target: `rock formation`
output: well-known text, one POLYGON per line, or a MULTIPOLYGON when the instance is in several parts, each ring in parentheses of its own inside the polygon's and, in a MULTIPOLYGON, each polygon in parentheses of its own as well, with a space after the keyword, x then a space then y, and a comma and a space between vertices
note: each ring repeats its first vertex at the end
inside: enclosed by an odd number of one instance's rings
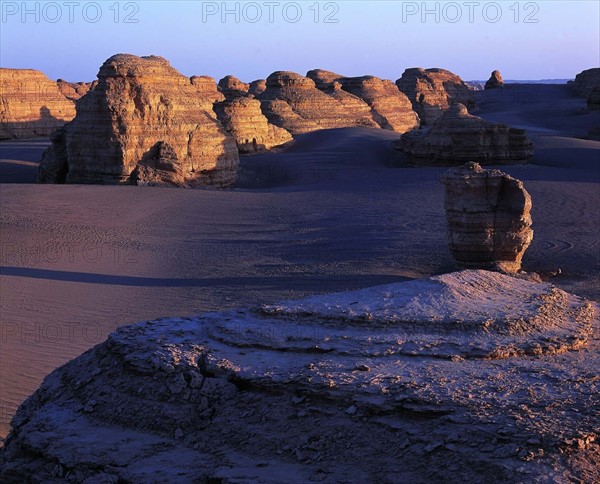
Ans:
POLYGON ((593 88, 588 96, 587 101, 587 106, 589 110, 600 110, 600 85, 598 85, 593 88))
POLYGON ((251 81, 248 93, 254 96, 257 96, 262 93, 266 90, 266 80, 262 79, 259 80, 251 81))
POLYGON ((219 102, 225 99, 224 95, 220 92, 216 83, 215 79, 209 76, 193 76, 189 79, 192 85, 203 100, 213 102, 219 102))
POLYGON ((421 164, 455 165, 471 161, 487 164, 516 163, 525 161, 533 155, 533 145, 526 135, 525 130, 512 128, 505 125, 487 122, 480 118, 469 114, 465 106, 457 103, 445 112, 431 127, 406 133, 397 144, 398 148, 405 152, 412 163, 421 164))
POLYGON ((236 141, 240 153, 250 153, 264 151, 292 140, 290 133, 284 129, 269 123, 266 117, 262 114, 260 101, 249 97, 231 97, 231 92, 228 92, 231 99, 213 104, 213 108, 219 120, 227 131, 232 134, 236 141))
POLYGON ((468 87, 458 76, 447 70, 434 68, 434 69, 411 68, 405 70, 401 78, 396 81, 398 88, 407 95, 423 124, 430 124, 437 120, 453 103, 457 102, 468 106, 473 103, 473 96, 468 87))
POLYGON ((61 79, 57 79, 57 84, 60 91, 66 98, 72 101, 76 101, 86 94, 92 87, 92 83, 80 82, 76 83, 72 83, 65 81, 61 79))
POLYGON ((392 130, 400 133, 404 133, 413 129, 419 127, 419 119, 406 95, 400 91, 390 80, 383 80, 373 76, 365 76, 363 77, 346 77, 339 80, 344 90, 353 94, 365 101, 371 107, 373 118, 382 128, 392 130))
POLYGON ((49 79, 41 72, 29 69, 18 69, 0 68, 0 139, 25 138, 49 136, 52 132, 75 117, 75 107, 74 102, 66 98, 61 92, 57 83, 49 79))
POLYGON ((451 472, 453 480, 464 482, 597 482, 600 478, 598 427, 600 346, 595 305, 551 286, 488 271, 469 270, 413 281, 283 302, 254 309, 235 309, 186 318, 168 318, 121 327, 104 342, 53 372, 18 410, 0 456, 0 481, 5 482, 374 482, 443 482, 451 472))
POLYGON ((329 71, 324 70, 320 69, 314 69, 307 72, 307 77, 311 79, 315 82, 316 87, 321 90, 327 90, 332 88, 334 81, 338 81, 345 76, 329 71))
POLYGON ((228 75, 220 80, 218 84, 219 91, 229 100, 235 98, 248 95, 250 84, 244 83, 234 76, 228 75))
POLYGON ((223 129, 212 110, 214 95, 210 94, 212 89, 221 96, 206 78, 189 79, 171 67, 165 59, 153 56, 147 57, 119 54, 108 59, 100 68, 97 86, 77 103, 77 116, 53 140, 53 144, 45 154, 40 169, 39 178, 40 182, 97 183, 136 183, 136 173, 147 172, 148 165, 142 170, 137 170, 138 165, 156 157, 157 144, 172 152, 171 158, 181 164, 181 175, 186 186, 212 185, 221 187, 231 185, 235 180, 238 156, 234 139, 223 129))
POLYGON ((600 86, 600 67, 585 70, 580 73, 576 75, 575 80, 571 84, 575 91, 580 95, 585 97, 589 97, 593 90, 596 86, 600 86))
POLYGON ((504 82, 500 72, 501 71, 495 70, 491 73, 491 75, 490 79, 486 82, 485 87, 485 89, 489 89, 500 88, 504 87, 504 82))
POLYGON ((359 126, 372 127, 378 127, 377 123, 372 119, 371 111, 368 105, 358 98, 342 90, 340 85, 335 86, 327 93, 320 91, 313 80, 292 72, 277 71, 267 78, 265 91, 256 96, 262 103, 262 111, 271 123, 283 128, 293 134, 304 133, 321 129, 359 126))
POLYGON ((496 269, 514 273, 520 270, 522 257, 533 238, 532 222, 530 214, 531 206, 531 198, 521 182, 498 170, 484 170, 476 163, 469 163, 446 172, 442 179, 445 189, 445 205, 449 234, 449 244, 453 256, 460 266, 470 268, 496 269))

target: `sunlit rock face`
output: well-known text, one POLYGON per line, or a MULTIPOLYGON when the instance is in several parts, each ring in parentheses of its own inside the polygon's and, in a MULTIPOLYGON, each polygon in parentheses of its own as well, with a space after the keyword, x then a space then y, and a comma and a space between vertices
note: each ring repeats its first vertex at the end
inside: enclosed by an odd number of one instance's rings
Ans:
POLYGON ((0 139, 45 137, 75 117, 75 103, 63 95, 57 83, 49 79, 41 72, 30 69, 18 69, 0 68, 0 139))
POLYGON ((12 422, 13 428, 0 455, 0 481, 17 482, 33 478, 43 482, 67 476, 75 482, 145 482, 158 478, 166 482, 204 482, 214 480, 244 482, 382 482, 443 480, 450 470, 461 481, 525 482, 582 479, 591 482, 599 480, 598 447, 594 441, 600 390, 596 369, 600 363, 596 306, 549 284, 532 282, 495 272, 469 270, 417 280, 266 305, 262 307, 214 312, 191 318, 169 318, 122 327, 101 344, 48 375, 38 391, 21 406, 12 422))
POLYGON ((80 82, 74 83, 65 81, 61 79, 57 79, 57 85, 61 93, 68 99, 72 101, 76 101, 85 95, 96 84, 92 83, 80 82))
POLYGON ((521 182, 498 170, 485 170, 475 163, 469 163, 461 167, 449 170, 442 179, 445 189, 445 206, 448 225, 450 248, 453 256, 460 266, 465 267, 489 269, 497 268, 506 272, 519 272, 523 255, 533 239, 532 221, 530 213, 532 205, 531 198, 521 182))
POLYGON ((401 78, 396 81, 397 88, 407 95, 423 124, 428 125, 439 119, 448 108, 454 103, 460 103, 468 106, 473 104, 473 94, 466 83, 458 76, 447 70, 436 68, 431 69, 411 68, 405 70, 401 78))
POLYGON ((326 93, 316 88, 315 82, 311 79, 292 72, 278 71, 269 76, 266 81, 265 90, 256 96, 262 103, 262 111, 271 123, 287 130, 293 135, 324 129, 360 126, 376 128, 380 126, 373 120, 370 107, 359 98, 341 89, 339 84, 332 86, 331 91, 326 93))
POLYGON ((534 153, 533 144, 527 136, 525 130, 513 128, 502 124, 488 122, 476 116, 470 115, 464 105, 457 103, 452 106, 431 126, 425 129, 417 130, 406 133, 397 144, 398 148, 406 153, 409 160, 415 164, 444 165, 455 165, 472 161, 484 164, 522 163, 527 161, 534 153))
POLYGON ((171 67, 165 59, 153 56, 147 57, 119 54, 108 59, 100 68, 97 86, 77 103, 77 114, 74 120, 53 138, 53 144, 45 154, 40 168, 39 181, 54 183, 136 183, 136 168, 148 158, 152 158, 158 143, 167 143, 181 170, 181 186, 210 186, 225 187, 234 183, 238 164, 238 154, 234 139, 223 129, 212 109, 215 98, 223 99, 211 78, 187 78, 171 67))

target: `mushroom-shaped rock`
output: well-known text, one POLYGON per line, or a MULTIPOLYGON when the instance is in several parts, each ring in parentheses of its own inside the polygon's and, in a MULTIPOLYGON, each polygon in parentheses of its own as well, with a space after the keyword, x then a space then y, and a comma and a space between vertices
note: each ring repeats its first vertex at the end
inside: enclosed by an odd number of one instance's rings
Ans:
POLYGON ((500 88, 504 87, 504 81, 499 70, 494 70, 491 74, 491 76, 485 85, 485 89, 489 89, 500 88))
POLYGON ((505 272, 514 273, 520 270, 522 257, 533 238, 532 221, 530 213, 532 204, 530 196, 521 182, 498 170, 486 170, 476 163, 469 163, 450 170, 441 179, 445 187, 445 207, 448 225, 449 245, 453 256, 459 265, 466 268, 497 269, 505 272))

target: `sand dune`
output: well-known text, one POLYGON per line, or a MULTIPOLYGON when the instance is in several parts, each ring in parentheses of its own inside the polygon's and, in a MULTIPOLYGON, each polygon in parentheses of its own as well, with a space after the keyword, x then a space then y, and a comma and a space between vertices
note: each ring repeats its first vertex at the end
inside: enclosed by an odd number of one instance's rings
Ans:
MULTIPOLYGON (((438 181, 445 168, 402 168, 391 143, 399 134, 366 128, 346 128, 300 135, 288 151, 243 157, 237 187, 226 191, 165 189, 119 186, 33 185, 36 164, 47 141, 1 142, 1 234, 0 435, 4 435, 17 404, 36 389, 43 377, 53 369, 104 339, 117 325, 164 316, 183 316, 213 309, 247 306, 331 291, 339 291, 399 281, 444 272, 455 268, 446 245, 443 187, 438 181)), ((528 126, 537 151, 532 165, 504 167, 505 172, 521 179, 532 196, 534 240, 523 260, 523 268, 546 276, 560 267, 563 273, 551 281, 561 288, 600 302, 599 211, 600 143, 575 138, 592 119, 577 112, 584 100, 563 93, 557 105, 565 116, 558 121, 548 120, 556 87, 551 85, 547 93, 527 105, 511 99, 482 101, 479 115, 486 119, 528 126)))

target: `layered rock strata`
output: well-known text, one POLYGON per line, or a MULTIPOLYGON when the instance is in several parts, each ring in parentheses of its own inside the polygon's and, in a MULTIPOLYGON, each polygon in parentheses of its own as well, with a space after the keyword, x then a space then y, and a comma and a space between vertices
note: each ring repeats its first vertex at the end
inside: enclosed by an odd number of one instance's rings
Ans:
POLYGON ((448 226, 449 245, 453 257, 461 267, 472 268, 495 269, 513 273, 520 270, 523 255, 533 239, 532 221, 530 213, 532 204, 530 196, 521 182, 498 170, 486 170, 476 163, 468 163, 463 166, 448 171, 442 179, 445 189, 445 207, 448 226))
POLYGON ((73 101, 65 97, 61 92, 57 83, 49 79, 41 72, 29 69, 18 69, 0 68, 0 139, 43 137, 48 136, 75 116, 75 105, 73 101))
POLYGON ((524 162, 533 155, 533 144, 527 136, 525 130, 514 128, 501 124, 488 122, 476 116, 470 115, 463 104, 455 104, 449 109, 431 127, 406 133, 397 144, 397 147, 406 153, 410 161, 418 164, 454 165, 472 161, 484 164, 518 163, 524 162))
POLYGON ((550 482, 580 480, 595 483, 600 477, 597 435, 600 386, 596 369, 600 363, 596 306, 554 287, 487 271, 469 270, 420 280, 278 303, 258 308, 214 312, 191 318, 170 318, 124 326, 99 345, 53 372, 19 409, 12 422, 13 427, 0 454, 0 479, 4 482, 151 482, 417 482, 444 481, 450 472, 460 482, 550 482))
POLYGON ((108 59, 100 68, 97 86, 77 103, 77 116, 53 140, 53 144, 44 155, 39 174, 39 181, 54 183, 134 183, 138 181, 135 175, 138 165, 154 155, 158 143, 166 143, 181 166, 182 185, 194 187, 208 185, 222 187, 234 184, 238 162, 238 154, 234 139, 223 129, 212 109, 215 92, 222 98, 215 85, 206 78, 187 78, 171 67, 165 59, 153 56, 147 57, 119 54, 108 59))
POLYGON ((473 103, 473 95, 466 83, 458 76, 447 70, 435 68, 431 69, 415 68, 405 69, 401 78, 396 81, 398 88, 407 95, 423 124, 430 124, 437 120, 453 103, 457 102, 468 106, 473 103))

